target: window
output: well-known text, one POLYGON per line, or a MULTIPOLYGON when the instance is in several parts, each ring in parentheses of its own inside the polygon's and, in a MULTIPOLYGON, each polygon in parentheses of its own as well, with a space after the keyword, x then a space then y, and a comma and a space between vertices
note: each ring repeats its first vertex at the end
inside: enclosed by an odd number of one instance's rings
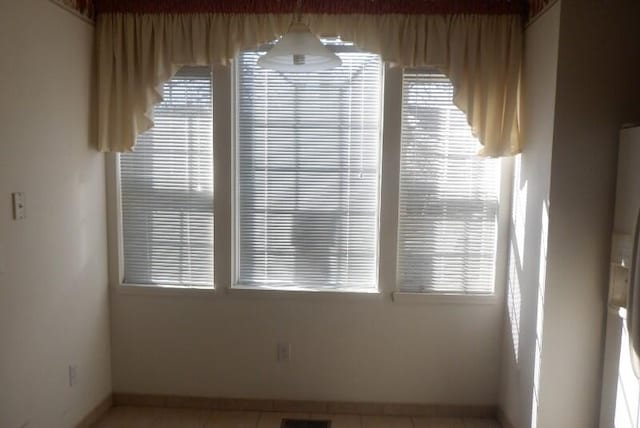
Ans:
POLYGON ((447 77, 435 70, 385 70, 381 58, 334 38, 323 41, 343 59, 341 67, 314 73, 282 73, 259 68, 256 62, 266 47, 240 53, 232 68, 221 67, 215 71, 216 97, 210 67, 183 67, 164 87, 164 100, 153 110, 154 128, 139 137, 134 152, 119 156, 121 271, 123 284, 191 288, 214 288, 214 168, 217 175, 215 220, 220 226, 215 245, 218 281, 224 289, 373 293, 417 293, 426 295, 469 296, 492 296, 508 260, 507 243, 508 214, 498 201, 509 199, 510 180, 500 171, 511 172, 510 162, 476 156, 481 147, 471 133, 465 117, 452 103, 453 87, 447 77), (385 169, 381 168, 383 108, 386 102, 385 110, 392 113, 385 130, 385 169), (381 247, 385 263, 378 266, 381 247), (390 96, 383 102, 383 85, 390 96))
POLYGON ((448 78, 438 73, 406 71, 403 80, 402 135, 398 237, 398 289, 405 292, 428 292, 444 294, 492 294, 494 289, 494 275, 497 244, 497 224, 500 168, 498 160, 481 158, 476 155, 480 147, 476 139, 472 137, 466 118, 452 103, 453 88, 448 78))
POLYGON ((164 100, 153 111, 155 126, 139 137, 133 153, 121 154, 120 159, 121 198, 124 265, 124 282, 129 284, 213 287, 213 140, 212 77, 208 67, 183 67, 173 79, 164 85, 164 100))
POLYGON ((343 60, 342 66, 328 71, 309 73, 280 73, 259 68, 255 63, 264 50, 243 52, 236 63, 236 75, 236 182, 237 286, 244 287, 297 290, 377 291, 378 212, 379 198, 379 160, 381 125, 382 64, 379 56, 358 51, 354 46, 334 40, 326 41, 343 60))

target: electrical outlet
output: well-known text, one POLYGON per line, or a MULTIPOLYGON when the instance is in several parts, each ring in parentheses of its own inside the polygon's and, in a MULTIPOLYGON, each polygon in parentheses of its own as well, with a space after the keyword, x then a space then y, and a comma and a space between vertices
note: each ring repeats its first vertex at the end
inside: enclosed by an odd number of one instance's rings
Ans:
POLYGON ((76 385, 78 380, 77 374, 77 365, 73 364, 75 365, 69 365, 68 370, 69 382, 69 386, 72 387, 76 385))
POLYGON ((291 344, 289 343, 278 343, 277 346, 277 361, 282 362, 289 362, 291 358, 291 344))

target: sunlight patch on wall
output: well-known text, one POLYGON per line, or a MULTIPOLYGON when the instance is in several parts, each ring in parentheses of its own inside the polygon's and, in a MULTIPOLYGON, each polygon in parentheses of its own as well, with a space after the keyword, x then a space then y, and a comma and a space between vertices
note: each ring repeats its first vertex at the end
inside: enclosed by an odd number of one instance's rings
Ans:
POLYGON ((513 202, 512 215, 512 229, 509 256, 509 273, 507 293, 507 306, 512 335, 513 353, 516 364, 519 359, 521 304, 521 280, 523 269, 523 260, 525 236, 527 193, 527 182, 521 183, 521 156, 517 156, 515 160, 513 202))
POLYGON ((534 370, 532 400, 532 409, 531 428, 537 428, 540 385, 540 374, 542 359, 543 329, 544 319, 544 306, 546 277, 547 257, 548 227, 548 215, 549 209, 548 202, 544 201, 542 208, 539 268, 538 279, 537 313, 536 318, 536 336, 534 362, 534 370))
POLYGON ((507 293, 507 305, 508 313, 511 329, 514 359, 517 364, 519 357, 520 320, 521 306, 521 294, 520 277, 521 273, 520 264, 520 258, 516 251, 517 245, 513 241, 510 246, 509 277, 507 293))
MULTIPOLYGON (((515 250, 521 261, 524 254, 525 248, 526 226, 528 187, 528 182, 522 182, 521 175, 521 156, 517 156, 515 162, 514 182, 513 205, 512 219, 513 225, 513 234, 512 239, 514 239, 517 246, 515 250)), ((524 266, 521 262, 520 266, 521 270, 524 266)))

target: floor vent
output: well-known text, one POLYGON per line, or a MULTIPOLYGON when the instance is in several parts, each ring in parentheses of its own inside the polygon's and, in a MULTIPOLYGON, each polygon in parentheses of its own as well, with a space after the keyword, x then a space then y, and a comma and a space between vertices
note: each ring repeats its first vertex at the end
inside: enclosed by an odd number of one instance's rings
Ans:
POLYGON ((296 419, 282 419, 281 428, 331 428, 331 420, 318 420, 296 419))

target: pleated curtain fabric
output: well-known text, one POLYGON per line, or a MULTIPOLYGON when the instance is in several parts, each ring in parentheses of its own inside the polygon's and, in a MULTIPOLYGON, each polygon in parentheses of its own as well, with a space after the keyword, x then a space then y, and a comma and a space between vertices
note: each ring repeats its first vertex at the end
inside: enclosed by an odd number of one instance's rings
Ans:
MULTIPOLYGON (((462 14, 440 15, 400 14, 352 14, 302 14, 301 19, 317 34, 339 36, 342 40, 354 42, 362 50, 379 55, 384 62, 403 67, 436 67, 449 77, 455 89, 453 100, 464 114, 474 133, 482 144, 481 154, 487 156, 507 156, 520 152, 518 101, 522 53, 522 17, 518 14, 462 14)), ((150 115, 154 106, 162 99, 162 85, 174 75, 180 65, 206 65, 227 64, 243 50, 254 48, 275 39, 284 33, 294 18, 293 14, 156 13, 114 13, 99 13, 97 23, 98 87, 98 146, 101 151, 124 152, 133 150, 137 135, 152 127, 150 115)))

